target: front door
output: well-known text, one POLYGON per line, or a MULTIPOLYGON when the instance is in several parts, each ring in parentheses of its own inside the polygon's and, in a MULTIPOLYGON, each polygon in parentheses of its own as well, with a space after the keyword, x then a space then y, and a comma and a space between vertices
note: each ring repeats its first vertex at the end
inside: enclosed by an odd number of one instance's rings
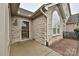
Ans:
POLYGON ((24 39, 29 38, 29 22, 25 21, 23 21, 22 24, 22 39, 24 39))

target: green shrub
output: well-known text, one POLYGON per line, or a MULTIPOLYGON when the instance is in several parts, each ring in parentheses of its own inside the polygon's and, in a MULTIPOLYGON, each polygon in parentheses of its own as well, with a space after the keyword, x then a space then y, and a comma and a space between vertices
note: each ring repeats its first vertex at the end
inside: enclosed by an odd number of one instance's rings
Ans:
POLYGON ((79 28, 77 28, 73 30, 76 32, 79 32, 79 28))
POLYGON ((79 28, 75 28, 77 29, 74 29, 74 31, 76 35, 77 38, 79 38, 79 28))

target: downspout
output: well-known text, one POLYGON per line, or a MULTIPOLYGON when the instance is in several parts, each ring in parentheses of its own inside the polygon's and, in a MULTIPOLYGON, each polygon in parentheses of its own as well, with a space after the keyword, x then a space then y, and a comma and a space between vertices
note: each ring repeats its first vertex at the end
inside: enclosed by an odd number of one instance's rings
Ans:
POLYGON ((48 46, 47 35, 47 16, 42 9, 40 9, 41 13, 46 17, 46 46, 48 46))

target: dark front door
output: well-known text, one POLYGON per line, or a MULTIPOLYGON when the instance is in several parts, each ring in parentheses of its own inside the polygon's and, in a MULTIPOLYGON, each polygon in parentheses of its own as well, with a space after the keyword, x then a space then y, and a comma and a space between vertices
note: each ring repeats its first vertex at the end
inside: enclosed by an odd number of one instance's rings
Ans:
POLYGON ((29 38, 29 22, 25 21, 23 21, 22 24, 22 37, 23 39, 28 38, 29 38))

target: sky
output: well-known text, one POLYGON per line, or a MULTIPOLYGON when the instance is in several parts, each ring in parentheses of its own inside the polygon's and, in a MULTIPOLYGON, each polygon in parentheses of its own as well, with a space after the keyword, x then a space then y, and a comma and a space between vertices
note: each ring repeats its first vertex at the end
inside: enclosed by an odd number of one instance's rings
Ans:
POLYGON ((79 3, 70 3, 71 13, 74 14, 79 13, 79 3))
MULTIPOLYGON (((42 5, 44 4, 42 3, 22 3, 21 2, 20 7, 30 11, 34 12, 42 5)), ((79 13, 79 3, 70 3, 71 13, 74 14, 79 13)))
POLYGON ((34 12, 40 7, 42 7, 40 6, 44 4, 42 3, 22 3, 21 2, 20 7, 30 11, 34 12))

